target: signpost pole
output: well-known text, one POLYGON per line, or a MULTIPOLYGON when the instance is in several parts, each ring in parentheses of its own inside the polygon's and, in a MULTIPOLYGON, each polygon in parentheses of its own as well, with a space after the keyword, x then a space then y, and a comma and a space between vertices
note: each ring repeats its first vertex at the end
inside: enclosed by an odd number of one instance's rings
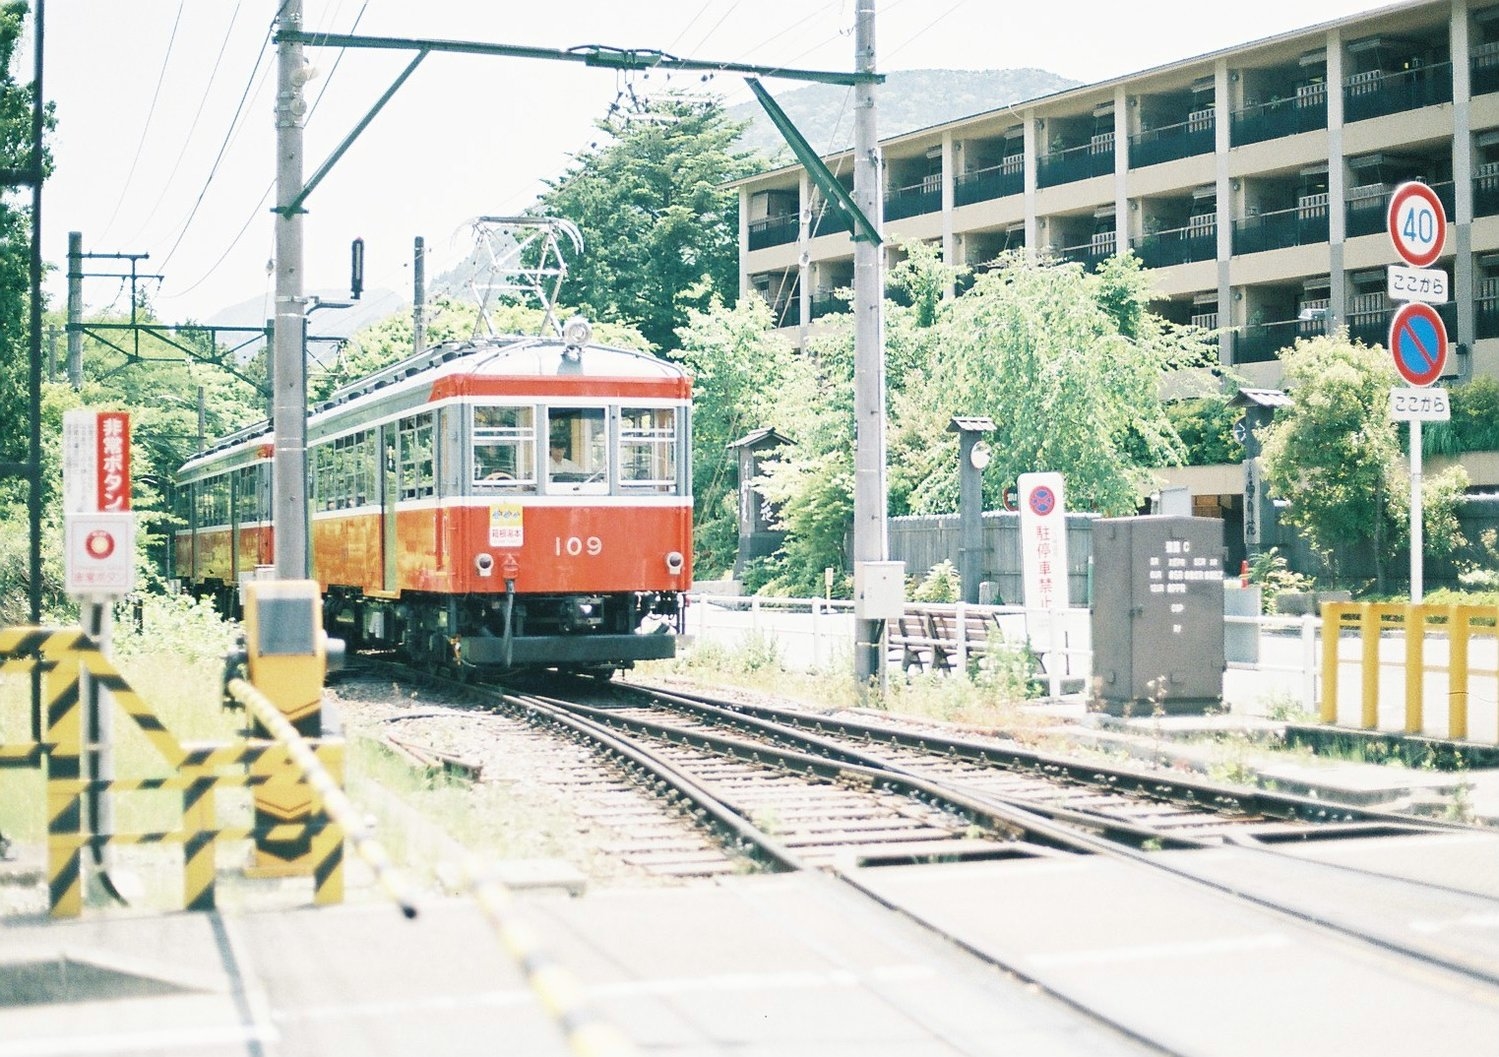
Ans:
MULTIPOLYGON (((1422 390, 1438 382, 1444 371, 1449 339, 1443 322, 1431 305, 1447 302, 1447 277, 1444 271, 1431 268, 1442 252, 1447 232, 1446 212, 1437 194, 1423 183, 1412 181, 1400 185, 1392 192, 1387 219, 1387 230, 1395 251, 1411 268, 1390 267, 1389 291, 1392 298, 1406 303, 1395 313, 1388 342, 1397 371, 1408 384, 1422 390)), ((1424 594, 1424 558, 1422 476, 1423 415, 1427 408, 1400 410, 1410 404, 1398 390, 1392 394, 1392 413, 1410 422, 1410 603, 1421 604, 1424 594)), ((1447 418, 1445 393, 1434 389, 1435 403, 1440 405, 1440 419, 1447 418)))
POLYGON ((1411 489, 1410 514, 1410 600, 1412 604, 1420 604, 1423 599, 1424 588, 1423 581, 1424 549, 1422 487, 1422 422, 1418 417, 1410 421, 1410 467, 1411 489))

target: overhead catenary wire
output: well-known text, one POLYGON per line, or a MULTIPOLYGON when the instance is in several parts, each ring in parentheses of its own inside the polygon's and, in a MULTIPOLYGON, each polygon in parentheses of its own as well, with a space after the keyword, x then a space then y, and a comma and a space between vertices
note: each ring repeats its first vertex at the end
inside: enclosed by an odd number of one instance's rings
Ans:
POLYGON ((137 141, 136 151, 125 179, 121 184, 118 197, 102 234, 106 236, 113 226, 133 180, 146 145, 176 41, 186 0, 179 0, 179 5, 170 32, 146 118, 137 141))
POLYGON ((138 241, 146 228, 156 216, 170 188, 174 184, 188 150, 194 139, 197 129, 233 34, 234 28, 244 0, 239 0, 230 16, 223 39, 210 69, 208 80, 201 91, 197 108, 182 141, 178 154, 166 179, 161 182, 158 196, 149 213, 128 242, 133 243, 138 241))

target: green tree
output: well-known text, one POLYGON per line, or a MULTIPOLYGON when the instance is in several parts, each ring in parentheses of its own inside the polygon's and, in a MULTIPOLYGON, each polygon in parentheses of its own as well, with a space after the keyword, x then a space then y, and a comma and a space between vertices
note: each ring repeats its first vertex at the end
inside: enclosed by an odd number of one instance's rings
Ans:
POLYGON ((750 296, 729 309, 716 300, 704 311, 688 309, 688 323, 678 331, 681 361, 693 372, 694 384, 693 465, 695 567, 703 578, 713 578, 731 567, 738 553, 738 462, 727 454, 727 445, 755 429, 769 427, 795 438, 801 418, 790 413, 788 395, 812 393, 814 386, 811 365, 774 331, 771 311, 762 298, 750 296))
POLYGON ((1384 591, 1386 551, 1398 526, 1393 517, 1392 498, 1400 490, 1397 469, 1400 450, 1396 425, 1388 416, 1389 391, 1397 379, 1387 354, 1354 342, 1343 332, 1300 341, 1283 355, 1286 384, 1294 399, 1261 434, 1266 484, 1274 495, 1289 502, 1282 519, 1303 533, 1312 548, 1324 559, 1335 580, 1340 580, 1352 547, 1371 546, 1378 590, 1384 591))
POLYGON ((911 375, 893 385, 893 404, 909 428, 899 428, 890 456, 891 465, 919 466, 926 480, 910 490, 910 513, 952 511, 957 496, 956 438, 939 432, 954 415, 988 415, 997 425, 990 441, 994 456, 984 478, 986 505, 997 506, 1002 490, 1027 471, 1055 470, 1065 474, 1069 507, 1115 515, 1132 513, 1153 486, 1152 468, 1180 463, 1186 453, 1157 394, 1162 373, 1217 359, 1198 331, 1176 327, 1147 310, 1150 294, 1146 275, 1128 258, 1112 258, 1090 275, 1074 264, 1035 266, 1016 256, 1004 256, 976 280, 969 292, 946 303, 925 347, 930 358, 913 366, 911 375))
POLYGON ((689 308, 706 309, 714 295, 730 301, 738 287, 738 196, 726 183, 753 170, 749 155, 733 148, 743 125, 729 120, 718 101, 701 101, 670 93, 652 100, 627 120, 615 115, 596 124, 611 142, 582 151, 562 176, 550 182, 535 212, 570 218, 583 233, 585 253, 570 266, 565 295, 591 318, 632 324, 660 351, 675 348, 675 331, 686 324, 689 308))

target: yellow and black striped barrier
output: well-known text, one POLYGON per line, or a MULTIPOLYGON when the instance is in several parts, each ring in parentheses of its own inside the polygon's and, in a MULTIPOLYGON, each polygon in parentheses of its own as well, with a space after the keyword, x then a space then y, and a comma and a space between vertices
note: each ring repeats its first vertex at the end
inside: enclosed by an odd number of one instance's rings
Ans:
POLYGON ((343 883, 342 860, 343 835, 346 831, 357 853, 372 869, 378 882, 408 918, 416 916, 417 911, 404 881, 391 864, 382 846, 375 840, 331 773, 328 764, 335 762, 340 775, 342 771, 342 743, 325 742, 316 747, 300 734, 272 700, 245 679, 233 679, 226 688, 282 745, 320 802, 320 807, 334 822, 320 834, 314 834, 312 844, 313 869, 315 880, 315 902, 334 902, 342 898, 343 883), (323 759, 321 750, 335 744, 339 753, 331 759, 323 759))
POLYGON ((1322 607, 1322 690, 1318 715, 1322 723, 1337 724, 1340 668, 1339 641, 1343 630, 1356 629, 1359 637, 1358 661, 1360 726, 1366 730, 1379 730, 1380 667, 1399 666, 1403 671, 1405 733, 1420 734, 1426 722, 1426 674, 1445 671, 1447 678, 1447 737, 1458 740, 1468 738, 1470 687, 1473 676, 1499 677, 1499 672, 1491 668, 1480 669, 1470 665, 1470 644, 1475 637, 1493 638, 1499 630, 1499 606, 1366 603, 1324 603, 1322 607), (1381 659, 1381 643, 1384 632, 1400 633, 1404 642, 1403 659, 1394 662, 1381 659), (1432 663, 1426 646, 1433 637, 1446 643, 1445 663, 1432 663))
MULTIPOLYGON (((333 775, 343 775, 343 741, 327 738, 315 744, 303 738, 259 695, 274 716, 255 714, 277 740, 184 746, 101 652, 96 642, 80 629, 18 628, 0 629, 0 674, 41 671, 43 682, 43 740, 0 747, 0 766, 31 766, 45 769, 49 900, 53 917, 77 917, 82 911, 82 855, 85 848, 110 845, 179 844, 183 847, 184 906, 188 909, 214 908, 215 850, 218 841, 254 839, 258 845, 302 842, 312 849, 315 903, 340 901, 343 894, 342 850, 345 830, 354 814, 333 775), (172 777, 87 780, 82 773, 84 717, 79 675, 86 671, 113 699, 175 773, 172 777), (164 790, 182 795, 181 829, 151 833, 98 834, 85 832, 84 798, 90 793, 123 793, 164 790), (234 786, 269 792, 272 801, 305 803, 307 812, 250 827, 221 827, 217 821, 213 793, 234 786)), ((409 917, 415 910, 380 865, 375 870, 409 917)), ((383 852, 369 851, 361 826, 356 846, 373 866, 383 858, 383 852)), ((245 682, 246 698, 256 701, 258 691, 245 682)))

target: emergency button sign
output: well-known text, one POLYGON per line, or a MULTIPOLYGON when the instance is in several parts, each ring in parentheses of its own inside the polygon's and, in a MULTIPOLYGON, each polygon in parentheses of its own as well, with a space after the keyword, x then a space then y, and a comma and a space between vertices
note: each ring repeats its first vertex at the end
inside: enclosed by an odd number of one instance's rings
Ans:
POLYGON ((72 595, 110 597, 126 594, 134 588, 134 516, 128 513, 99 512, 87 514, 69 514, 66 519, 65 589, 72 595))

